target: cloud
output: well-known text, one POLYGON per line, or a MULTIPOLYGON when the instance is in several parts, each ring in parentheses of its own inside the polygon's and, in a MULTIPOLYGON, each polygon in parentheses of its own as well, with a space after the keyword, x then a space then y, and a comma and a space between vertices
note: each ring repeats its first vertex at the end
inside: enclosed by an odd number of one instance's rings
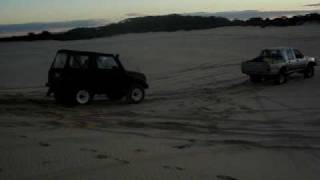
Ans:
POLYGON ((320 6, 320 3, 315 3, 317 4, 308 4, 304 6, 315 7, 320 6))

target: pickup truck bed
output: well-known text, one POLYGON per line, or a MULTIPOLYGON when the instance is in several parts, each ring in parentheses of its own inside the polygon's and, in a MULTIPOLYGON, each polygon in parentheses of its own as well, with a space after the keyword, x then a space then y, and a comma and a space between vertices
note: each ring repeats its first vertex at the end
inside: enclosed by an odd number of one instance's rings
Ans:
POLYGON ((270 73, 270 69, 271 69, 270 65, 266 62, 261 61, 257 61, 251 60, 252 61, 243 62, 242 65, 242 72, 246 74, 257 75, 269 75, 270 73))

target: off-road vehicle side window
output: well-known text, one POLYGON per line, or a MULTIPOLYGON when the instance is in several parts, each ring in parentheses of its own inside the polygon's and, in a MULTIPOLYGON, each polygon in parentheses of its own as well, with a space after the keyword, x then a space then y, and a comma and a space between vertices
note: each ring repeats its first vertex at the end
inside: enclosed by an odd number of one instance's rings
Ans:
POLYGON ((97 59, 97 68, 100 69, 112 69, 117 68, 119 67, 115 60, 112 56, 98 56, 97 59))
POLYGON ((66 64, 68 56, 66 53, 58 53, 53 64, 52 68, 58 68, 56 69, 64 68, 66 64))
POLYGON ((89 60, 90 58, 89 56, 81 55, 71 55, 70 58, 69 62, 69 66, 72 68, 84 68, 84 69, 88 68, 89 64, 89 60))

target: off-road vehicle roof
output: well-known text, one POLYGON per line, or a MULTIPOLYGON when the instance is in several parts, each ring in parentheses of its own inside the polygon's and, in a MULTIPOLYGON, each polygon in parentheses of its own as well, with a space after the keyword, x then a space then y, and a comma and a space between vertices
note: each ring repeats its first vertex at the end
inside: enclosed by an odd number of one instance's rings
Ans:
POLYGON ((58 53, 69 53, 76 54, 95 55, 109 56, 113 56, 114 57, 119 56, 116 54, 100 53, 99 52, 87 51, 71 50, 63 49, 61 49, 56 52, 58 53))

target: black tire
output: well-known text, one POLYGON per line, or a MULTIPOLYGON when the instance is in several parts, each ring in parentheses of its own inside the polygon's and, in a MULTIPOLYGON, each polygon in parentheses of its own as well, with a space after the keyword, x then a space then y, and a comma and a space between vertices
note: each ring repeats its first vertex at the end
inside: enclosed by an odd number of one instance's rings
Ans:
POLYGON ((314 73, 315 69, 314 71, 314 66, 312 65, 308 65, 304 73, 304 78, 310 78, 314 76, 315 72, 314 73))
POLYGON ((145 96, 145 91, 143 87, 139 85, 135 84, 133 85, 132 85, 128 92, 127 96, 126 98, 128 103, 133 104, 137 104, 143 101, 145 96))
POLYGON ((93 98, 93 94, 88 90, 84 89, 78 89, 72 93, 73 104, 74 103, 81 105, 85 105, 90 104, 93 98))
POLYGON ((277 85, 285 84, 287 81, 287 75, 285 70, 281 70, 278 74, 279 75, 276 75, 274 83, 277 85))
POLYGON ((256 84, 257 83, 263 82, 262 81, 262 77, 257 75, 250 75, 250 80, 251 82, 256 84))

